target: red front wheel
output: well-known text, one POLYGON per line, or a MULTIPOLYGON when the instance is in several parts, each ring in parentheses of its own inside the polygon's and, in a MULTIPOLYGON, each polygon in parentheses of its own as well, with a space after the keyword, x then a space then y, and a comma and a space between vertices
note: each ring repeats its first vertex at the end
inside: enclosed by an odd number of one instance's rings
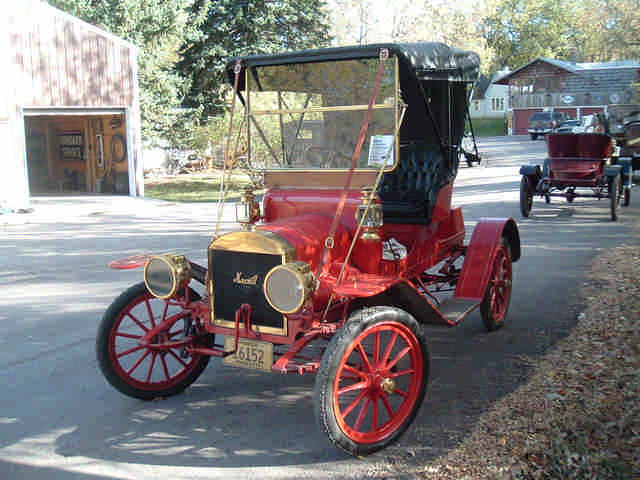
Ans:
POLYGON ((497 251, 493 263, 491 273, 484 298, 480 305, 481 316, 484 324, 487 330, 491 331, 495 330, 503 325, 506 317, 510 301, 512 280, 512 264, 509 245, 507 241, 503 238, 497 251))
POLYGON ((315 391, 315 412, 321 427, 336 446, 353 455, 365 455, 383 448, 397 439, 415 418, 424 397, 429 375, 429 355, 421 328, 413 317, 400 309, 389 307, 366 308, 355 313, 332 339, 324 354, 316 380, 315 391))
MULTIPOLYGON (((142 282, 130 288, 119 296, 106 311, 99 328, 96 343, 97 359, 102 372, 109 383, 124 394, 145 400, 177 394, 195 381, 210 361, 208 356, 186 354, 186 346, 193 343, 202 342, 207 343, 210 339, 209 335, 196 336, 194 328, 185 336, 185 322, 189 323, 189 313, 180 302, 181 298, 159 299, 150 294, 142 282)), ((191 301, 200 299, 195 291, 189 289, 191 301)))

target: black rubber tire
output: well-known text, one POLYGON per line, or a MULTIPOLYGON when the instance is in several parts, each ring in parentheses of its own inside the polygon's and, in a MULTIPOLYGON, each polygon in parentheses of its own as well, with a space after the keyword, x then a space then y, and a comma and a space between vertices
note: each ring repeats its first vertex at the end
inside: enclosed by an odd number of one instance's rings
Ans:
POLYGON ((530 213, 532 209, 533 201, 533 191, 529 181, 527 177, 523 176, 521 180, 520 191, 520 210, 523 217, 529 217, 530 213))
POLYGON ((530 134, 530 136, 531 140, 535 141, 537 139, 537 135, 535 134, 530 134))
MULTIPOLYGON (((484 297, 480 305, 480 312, 483 323, 485 327, 488 331, 494 331, 504 326, 507 318, 512 292, 512 269, 511 250, 510 245, 506 237, 501 237, 500 246, 505 246, 506 252, 507 260, 511 274, 511 278, 509 278, 509 293, 507 298, 505 311, 501 319, 496 319, 490 305, 490 297, 492 285, 489 283, 487 286, 484 297)), ((493 269, 495 265, 492 265, 492 270, 489 281, 490 283, 493 275, 493 269)))
POLYGON ((345 325, 334 334, 325 351, 316 378, 314 392, 314 413, 321 429, 333 444, 350 455, 358 456, 367 455, 379 450, 396 441, 412 422, 417 414, 424 398, 428 386, 430 359, 429 352, 422 327, 418 323, 412 315, 398 308, 385 306, 363 308, 351 314, 345 325), (334 408, 333 396, 334 383, 344 356, 353 342, 365 331, 383 322, 388 322, 400 324, 408 329, 417 341, 422 357, 422 369, 423 373, 415 403, 411 407, 410 413, 397 428, 375 443, 358 443, 345 434, 339 425, 334 408))
POLYGON ((624 187, 623 195, 622 204, 623 207, 627 207, 630 205, 631 195, 631 188, 629 187, 624 187))
POLYGON ((619 200, 619 177, 612 177, 609 183, 609 189, 608 194, 610 202, 610 212, 612 221, 616 221, 618 217, 617 212, 617 208, 619 200))
MULTIPOLYGON (((143 389, 137 388, 129 383, 119 375, 111 360, 109 349, 111 331, 119 320, 120 313, 134 302, 145 297, 149 293, 143 281, 128 289, 115 299, 106 311, 99 326, 96 341, 96 353, 99 366, 107 381, 115 388, 126 395, 143 400, 151 400, 155 398, 175 395, 181 392, 195 381, 201 374, 209 363, 210 357, 206 355, 202 355, 196 360, 196 364, 186 377, 176 384, 164 389, 143 389)), ((201 297, 194 290, 190 289, 190 299, 197 300, 201 297)), ((205 343, 210 346, 213 342, 213 335, 208 335, 205 343)))

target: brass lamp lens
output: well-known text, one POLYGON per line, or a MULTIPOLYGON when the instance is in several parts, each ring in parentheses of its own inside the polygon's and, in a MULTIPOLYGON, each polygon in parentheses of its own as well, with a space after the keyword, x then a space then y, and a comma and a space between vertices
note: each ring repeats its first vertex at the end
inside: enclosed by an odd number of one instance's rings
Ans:
POLYGON ((175 255, 168 254, 151 257, 146 264, 144 272, 144 278, 147 288, 152 295, 161 298, 168 298, 173 296, 183 287, 188 283, 191 277, 191 273, 188 261, 181 255, 175 255))
POLYGON ((174 273, 167 261, 160 257, 155 257, 149 260, 145 268, 145 280, 147 287, 152 294, 157 297, 164 298, 171 296, 176 287, 176 281, 174 273))
POLYGON ((293 313, 299 310, 302 306, 309 298, 311 291, 312 276, 307 265, 302 262, 295 262, 295 263, 276 266, 268 273, 265 279, 264 288, 265 296, 273 308, 282 313, 293 313))

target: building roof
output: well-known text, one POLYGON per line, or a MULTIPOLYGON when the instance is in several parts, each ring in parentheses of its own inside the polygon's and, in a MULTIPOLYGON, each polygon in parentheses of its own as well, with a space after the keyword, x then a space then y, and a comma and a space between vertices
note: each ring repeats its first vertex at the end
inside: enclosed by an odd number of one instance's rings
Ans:
POLYGON ((66 20, 80 25, 85 29, 105 38, 115 43, 134 50, 139 50, 138 46, 105 30, 76 17, 41 0, 34 0, 26 1, 22 0, 18 5, 22 6, 27 13, 34 5, 45 10, 50 10, 52 14, 62 17, 66 20))
POLYGON ((519 73, 533 64, 543 62, 564 70, 574 74, 587 74, 594 71, 611 70, 622 70, 631 69, 640 70, 640 61, 634 60, 630 60, 603 62, 598 62, 578 63, 542 57, 539 57, 496 79, 492 83, 500 84, 504 84, 508 83, 508 79, 515 76, 519 73))

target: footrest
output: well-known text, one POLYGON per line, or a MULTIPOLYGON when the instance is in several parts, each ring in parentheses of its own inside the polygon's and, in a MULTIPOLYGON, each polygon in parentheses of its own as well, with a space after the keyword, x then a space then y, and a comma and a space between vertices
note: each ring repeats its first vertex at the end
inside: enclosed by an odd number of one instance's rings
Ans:
POLYGON ((439 312, 452 324, 457 324, 472 311, 479 306, 479 302, 475 300, 460 299, 451 297, 442 302, 438 307, 439 312))

